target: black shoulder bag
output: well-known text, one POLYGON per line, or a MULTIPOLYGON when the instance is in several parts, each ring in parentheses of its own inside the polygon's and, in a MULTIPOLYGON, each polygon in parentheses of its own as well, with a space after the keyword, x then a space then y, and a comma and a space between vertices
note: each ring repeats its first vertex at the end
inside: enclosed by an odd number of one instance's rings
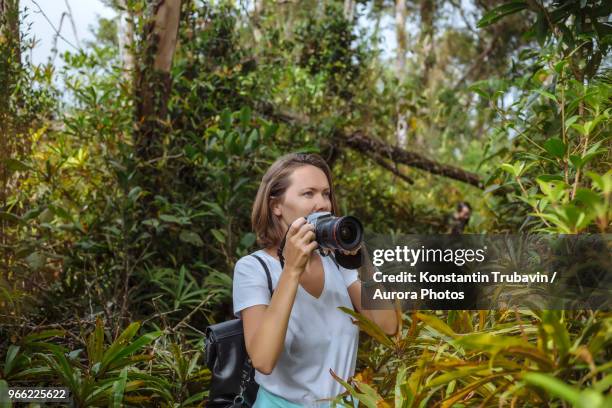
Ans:
MULTIPOLYGON (((206 407, 211 408, 228 408, 251 407, 255 401, 259 386, 254 380, 255 371, 246 350, 242 320, 238 318, 228 321, 209 326, 206 330, 206 364, 210 370, 212 375, 208 401, 206 407)), ((266 272, 268 287, 272 296, 273 292, 271 276, 268 268, 264 261, 256 255, 252 255, 260 262, 266 272)))

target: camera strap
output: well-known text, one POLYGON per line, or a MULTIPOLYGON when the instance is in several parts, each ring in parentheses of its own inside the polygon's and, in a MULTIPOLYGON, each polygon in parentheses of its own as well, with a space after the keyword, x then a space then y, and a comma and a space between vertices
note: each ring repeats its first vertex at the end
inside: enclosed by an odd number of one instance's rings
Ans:
POLYGON ((288 231, 287 231, 281 242, 277 251, 277 253, 281 266, 281 271, 284 267, 284 259, 283 252, 286 241, 286 238, 288 231))

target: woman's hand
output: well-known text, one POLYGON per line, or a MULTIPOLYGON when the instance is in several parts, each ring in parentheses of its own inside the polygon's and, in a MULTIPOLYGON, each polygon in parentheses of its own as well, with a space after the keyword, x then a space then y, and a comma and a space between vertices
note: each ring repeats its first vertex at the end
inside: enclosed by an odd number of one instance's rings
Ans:
POLYGON ((316 249, 318 245, 315 239, 314 225, 307 222, 305 218, 300 217, 291 224, 288 231, 284 248, 283 253, 285 260, 285 270, 290 271, 299 277, 304 271, 311 254, 316 249))

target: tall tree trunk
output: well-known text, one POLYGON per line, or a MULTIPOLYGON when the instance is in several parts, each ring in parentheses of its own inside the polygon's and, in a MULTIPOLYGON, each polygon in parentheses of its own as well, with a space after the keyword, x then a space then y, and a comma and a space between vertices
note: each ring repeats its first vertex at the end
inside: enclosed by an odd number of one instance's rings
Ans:
POLYGON ((133 74, 134 64, 134 17, 125 0, 119 0, 119 5, 121 9, 119 12, 118 40, 120 56, 125 79, 129 80, 133 74))
POLYGON ((422 66, 423 66, 423 71, 421 76, 421 80, 424 88, 428 87, 430 71, 435 64, 434 33, 435 35, 434 20, 436 5, 435 0, 421 0, 420 10, 421 26, 421 31, 419 41, 420 48, 424 59, 422 66))
POLYGON ((256 43, 260 42, 262 37, 261 24, 261 16, 264 11, 264 0, 255 0, 253 16, 252 15, 253 31, 254 38, 256 43))
POLYGON ((355 1, 353 0, 344 0, 344 16, 347 20, 352 22, 352 21, 354 17, 355 1))
MULTIPOLYGON (((407 38, 406 29, 405 29, 407 13, 406 0, 396 0, 395 7, 395 25, 397 45, 396 68, 396 74, 400 86, 404 80, 404 74, 406 62, 407 38)), ((405 147, 407 143, 407 118, 404 110, 405 100, 400 96, 396 109, 397 116, 396 129, 396 142, 398 146, 405 147)))
POLYGON ((395 26, 397 45, 396 70, 398 77, 401 77, 405 68, 407 44, 407 36, 405 26, 406 25, 407 11, 406 0, 396 0, 395 5, 395 26))
MULTIPOLYGON (((167 117, 168 105, 172 85, 171 68, 178 40, 178 32, 181 10, 181 0, 159 0, 153 10, 152 17, 145 27, 140 48, 139 59, 135 74, 135 121, 134 146, 138 164, 138 172, 135 181, 146 193, 139 202, 139 211, 133 216, 144 219, 154 217, 158 214, 153 199, 156 194, 163 194, 167 182, 161 179, 162 173, 158 171, 156 162, 163 157, 163 136, 173 131, 167 117)), ((120 306, 119 319, 127 318, 129 307, 129 292, 131 275, 135 267, 131 261, 142 256, 137 246, 131 247, 127 245, 125 252, 126 253, 121 282, 122 287, 117 299, 120 306)))
MULTIPOLYGON (((434 33, 434 18, 436 5, 435 0, 420 0, 420 11, 421 29, 418 42, 419 56, 418 66, 422 68, 420 78, 422 94, 428 96, 432 90, 430 89, 430 74, 432 69, 435 64, 434 33)), ((425 145, 424 132, 417 132, 416 140, 416 144, 421 147, 425 145)))
POLYGON ((141 160, 149 161, 161 155, 161 145, 160 135, 165 131, 168 100, 171 88, 171 77, 170 72, 175 51, 177 45, 181 6, 181 0, 160 0, 153 11, 153 18, 147 25, 145 29, 140 66, 136 73, 135 90, 134 94, 137 99, 135 112, 137 127, 135 138, 136 153, 141 160))

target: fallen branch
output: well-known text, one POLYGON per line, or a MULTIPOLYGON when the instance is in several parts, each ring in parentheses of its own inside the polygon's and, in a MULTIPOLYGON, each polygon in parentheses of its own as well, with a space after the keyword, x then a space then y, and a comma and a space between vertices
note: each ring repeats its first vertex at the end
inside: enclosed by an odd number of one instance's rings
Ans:
MULTIPOLYGON (((390 145, 383 141, 368 136, 361 130, 348 134, 338 128, 333 135, 334 141, 345 145, 370 157, 376 155, 380 158, 387 158, 397 164, 402 164, 434 174, 466 183, 484 190, 484 184, 478 175, 450 165, 442 164, 428 158, 421 154, 390 145)), ((312 121, 308 117, 288 112, 282 112, 276 109, 271 103, 263 102, 256 108, 262 115, 290 125, 305 127, 311 126, 312 121)), ((378 162, 382 166, 391 171, 385 161, 384 165, 378 162)))
POLYGON ((394 163, 399 163, 426 171, 432 174, 442 176, 472 185, 480 189, 484 188, 483 183, 478 175, 450 165, 442 164, 427 158, 423 155, 390 145, 382 141, 368 137, 362 131, 357 131, 349 135, 343 135, 344 141, 348 146, 365 154, 370 154, 373 152, 383 157, 389 157, 394 163))
MULTIPOLYGON (((385 158, 396 164, 401 164, 454 180, 460 181, 478 188, 484 191, 485 185, 479 175, 448 164, 439 163, 420 154, 395 146, 390 145, 384 141, 367 136, 363 131, 358 130, 350 134, 346 133, 339 128, 333 133, 332 141, 346 146, 374 159, 378 164, 410 183, 410 177, 397 172, 397 168, 388 163, 385 158)), ((270 102, 260 102, 256 107, 257 112, 264 116, 291 126, 298 126, 304 128, 313 127, 313 121, 308 117, 304 115, 278 110, 270 102)), ((492 194, 502 196, 514 190, 508 187, 501 187, 491 191, 492 194)))
POLYGON ((382 157, 376 154, 366 154, 379 165, 405 181, 411 185, 415 182, 408 176, 400 171, 397 167, 390 164, 382 157))

